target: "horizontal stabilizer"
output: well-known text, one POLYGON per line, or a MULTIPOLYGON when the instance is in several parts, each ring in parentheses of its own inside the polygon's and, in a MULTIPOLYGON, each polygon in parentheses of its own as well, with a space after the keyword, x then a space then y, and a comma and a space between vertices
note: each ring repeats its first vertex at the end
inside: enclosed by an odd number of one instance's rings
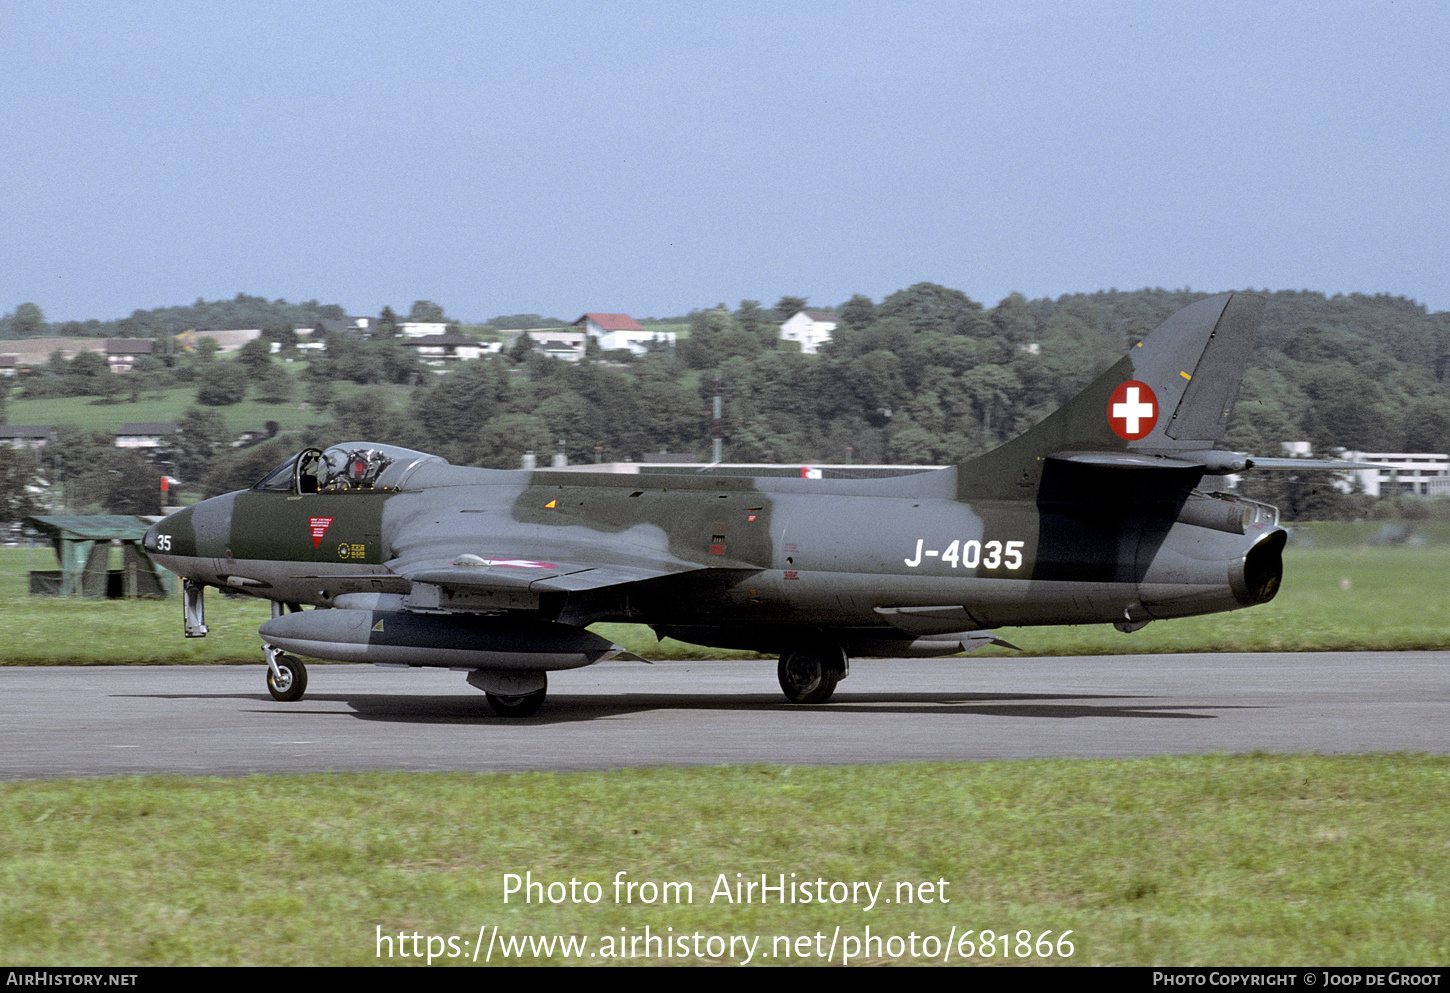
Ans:
POLYGON ((1050 460, 1108 468, 1135 469, 1199 469, 1209 474, 1225 474, 1242 472, 1251 469, 1282 470, 1322 470, 1339 471, 1380 468, 1374 464, 1332 459, 1317 459, 1282 457, 1265 458, 1239 452, 1211 450, 1206 451, 1176 452, 1172 455, 1152 455, 1133 452, 1059 452, 1049 456, 1050 460))
POLYGON ((1281 457, 1265 458, 1250 456, 1247 467, 1253 469, 1278 470, 1318 470, 1341 471, 1384 468, 1375 464, 1328 459, 1290 458, 1281 457))
POLYGON ((1206 466, 1203 461, 1195 460, 1190 461, 1171 457, 1141 454, 1129 452, 1067 452, 1055 454, 1049 457, 1054 460, 1108 468, 1133 469, 1202 469, 1206 466))

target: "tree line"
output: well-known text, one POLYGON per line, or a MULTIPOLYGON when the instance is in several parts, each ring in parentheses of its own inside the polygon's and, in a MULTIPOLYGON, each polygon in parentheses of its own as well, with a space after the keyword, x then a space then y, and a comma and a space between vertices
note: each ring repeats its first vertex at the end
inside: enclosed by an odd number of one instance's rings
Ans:
MULTIPOLYGON (((710 408, 717 387, 723 399, 721 430, 726 461, 934 464, 962 462, 1013 437, 1065 402, 1167 316, 1207 294, 1185 290, 1108 291, 1034 300, 1015 293, 989 308, 948 287, 922 282, 875 301, 860 294, 833 308, 841 322, 819 355, 804 355, 780 339, 779 322, 808 304, 804 297, 784 297, 771 309, 749 300, 697 310, 675 351, 565 363, 528 350, 460 364, 436 377, 397 341, 389 309, 371 339, 336 336, 299 379, 284 372, 265 340, 226 360, 202 353, 136 370, 158 382, 195 383, 198 403, 176 441, 160 455, 193 487, 211 494, 248 485, 303 444, 366 437, 437 453, 456 463, 515 469, 523 452, 564 453, 571 462, 636 460, 657 452, 708 459, 714 426, 710 408), (211 408, 250 396, 294 400, 300 388, 319 415, 313 428, 237 451, 211 408), (365 385, 361 392, 338 392, 340 381, 365 385)), ((1450 314, 1432 313, 1402 297, 1269 292, 1264 321, 1224 447, 1274 455, 1283 441, 1310 441, 1317 450, 1450 451, 1450 314)), ((22 388, 112 390, 131 377, 76 365, 55 364, 22 388)), ((1271 499, 1339 515, 1363 512, 1364 506, 1325 495, 1330 507, 1265 489, 1271 499)), ((1290 482, 1316 494, 1332 488, 1308 475, 1290 482)), ((268 335, 286 348, 284 321, 272 321, 268 335)), ((62 445, 61 464, 84 465, 94 454, 67 457, 62 445)), ((550 320, 536 315, 512 315, 515 323, 550 320)), ((114 482, 123 471, 107 464, 103 471, 114 482)))

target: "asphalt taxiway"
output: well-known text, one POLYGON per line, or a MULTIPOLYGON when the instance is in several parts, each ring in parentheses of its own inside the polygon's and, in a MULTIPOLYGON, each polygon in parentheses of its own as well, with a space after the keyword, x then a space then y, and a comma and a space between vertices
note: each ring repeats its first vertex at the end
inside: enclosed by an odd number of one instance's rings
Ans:
POLYGON ((1450 652, 1366 652, 855 661, 830 704, 790 706, 777 690, 774 662, 617 662, 551 675, 550 698, 537 716, 523 720, 498 719, 460 672, 314 664, 306 697, 297 703, 277 703, 265 692, 263 667, 0 667, 0 777, 9 779, 160 773, 206 775, 333 770, 577 770, 627 766, 767 763, 824 765, 929 760, 986 760, 1060 756, 1121 757, 1219 752, 1450 753, 1450 652))

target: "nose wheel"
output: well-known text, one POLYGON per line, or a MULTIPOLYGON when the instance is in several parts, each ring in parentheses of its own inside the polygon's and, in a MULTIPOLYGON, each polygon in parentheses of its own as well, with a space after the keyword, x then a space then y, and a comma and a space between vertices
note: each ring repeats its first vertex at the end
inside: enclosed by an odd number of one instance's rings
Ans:
POLYGON ((293 702, 301 699, 307 687, 308 679, 307 670, 301 661, 278 650, 269 645, 265 645, 264 650, 267 656, 268 668, 266 679, 268 691, 274 699, 283 702, 293 702))

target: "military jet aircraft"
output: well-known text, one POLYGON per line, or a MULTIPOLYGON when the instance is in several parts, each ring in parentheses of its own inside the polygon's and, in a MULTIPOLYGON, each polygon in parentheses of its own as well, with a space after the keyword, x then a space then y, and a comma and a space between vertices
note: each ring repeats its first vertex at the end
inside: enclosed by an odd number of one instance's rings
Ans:
POLYGON ((272 600, 273 618, 261 626, 269 690, 279 701, 302 698, 308 671, 296 657, 463 670, 500 716, 530 716, 544 703, 548 673, 628 654, 586 627, 602 621, 647 623, 657 634, 696 644, 779 654, 778 684, 794 704, 825 703, 855 656, 900 657, 953 654, 992 642, 994 626, 1111 623, 1126 632, 1160 620, 1267 603, 1280 587, 1285 536, 1272 506, 1204 488, 1202 480, 1255 467, 1307 467, 1311 463, 1214 450, 1232 410, 1265 301, 1236 292, 1205 299, 1176 313, 1064 407, 1006 445, 961 465, 915 475, 868 480, 586 474, 563 471, 503 471, 453 465, 441 458, 373 441, 305 449, 252 487, 179 510, 150 529, 144 544, 155 559, 184 577, 184 634, 205 635, 204 588, 216 586, 272 600))

